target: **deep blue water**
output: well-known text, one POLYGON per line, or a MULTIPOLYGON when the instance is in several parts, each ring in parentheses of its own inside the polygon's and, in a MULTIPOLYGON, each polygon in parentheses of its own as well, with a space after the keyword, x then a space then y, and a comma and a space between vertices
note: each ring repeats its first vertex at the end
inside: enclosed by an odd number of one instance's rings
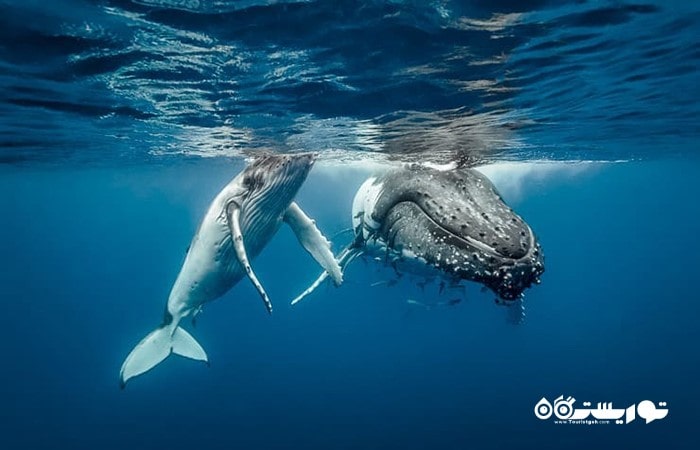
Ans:
MULTIPOLYGON (((0 1, 0 189, 0 286, 3 369, 0 373, 0 448, 418 448, 696 448, 700 373, 698 292, 700 241, 698 84, 700 9, 698 2, 412 1, 285 2, 200 0, 30 1, 0 1), (119 390, 118 369, 131 348, 161 320, 163 307, 195 229, 213 196, 245 165, 244 158, 265 151, 290 152, 319 151, 319 159, 297 200, 329 237, 348 227, 354 190, 378 167, 403 162, 476 161, 539 237, 547 259, 542 284, 526 291, 527 320, 514 326, 489 294, 471 284, 459 305, 426 309, 407 300, 435 303, 436 293, 405 281, 393 286, 376 284, 389 276, 379 265, 357 261, 348 270, 342 288, 324 287, 297 307, 288 304, 318 273, 318 268, 284 227, 253 265, 276 307, 270 318, 246 279, 204 310, 196 325, 184 324, 208 352, 212 367, 174 357, 119 390), (641 419, 625 425, 560 425, 535 418, 533 407, 544 396, 551 400, 561 395, 623 407, 645 400, 668 402, 669 416, 646 425, 641 419)), ((333 239, 336 251, 350 238, 342 233, 333 239)))

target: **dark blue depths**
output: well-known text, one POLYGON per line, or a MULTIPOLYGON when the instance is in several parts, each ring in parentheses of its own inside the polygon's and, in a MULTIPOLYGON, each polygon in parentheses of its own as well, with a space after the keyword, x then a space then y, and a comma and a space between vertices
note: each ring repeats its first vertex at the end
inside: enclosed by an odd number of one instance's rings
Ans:
MULTIPOLYGON (((120 391, 116 379, 122 359, 141 336, 158 323, 169 290, 194 229, 210 198, 239 166, 221 161, 158 168, 57 170, 2 169, 2 254, 8 257, 0 278, 5 305, 0 331, 5 363, 1 378, 3 448, 105 447, 308 448, 550 448, 651 444, 682 448, 693 442, 698 370, 696 260, 700 245, 695 236, 699 212, 694 180, 700 173, 697 165, 670 162, 588 165, 581 169, 526 177, 519 189, 504 189, 504 195, 540 235, 548 265, 542 284, 527 292, 527 320, 520 327, 508 324, 502 307, 493 304, 492 296, 471 285, 463 302, 453 307, 426 309, 407 303, 408 298, 430 303, 436 292, 403 282, 391 287, 371 285, 388 275, 371 262, 351 265, 343 288, 325 288, 292 309, 288 303, 319 271, 288 230, 283 229, 254 265, 276 306, 275 314, 269 318, 254 291, 245 281, 204 310, 192 332, 210 353, 211 367, 174 357, 120 391), (622 426, 563 426, 534 418, 533 406, 543 395, 551 399, 563 393, 584 401, 612 401, 620 407, 646 399, 669 402, 669 417, 649 424, 638 421, 622 426)), ((349 202, 364 173, 340 173, 318 167, 302 190, 299 201, 329 234, 347 227, 349 202)))

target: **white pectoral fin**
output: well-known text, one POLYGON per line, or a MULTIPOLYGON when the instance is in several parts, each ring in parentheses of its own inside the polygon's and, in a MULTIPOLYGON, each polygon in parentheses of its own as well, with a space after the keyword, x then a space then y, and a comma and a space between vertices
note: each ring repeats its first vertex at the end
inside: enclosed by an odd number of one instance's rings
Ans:
POLYGON ((268 312, 272 314, 272 305, 267 294, 252 269, 246 253, 240 223, 240 208, 236 203, 231 203, 227 209, 228 222, 236 255, 240 263, 244 268, 248 277, 251 281, 256 289, 259 293, 268 312))
POLYGON ((336 285, 342 284, 342 271, 338 262, 332 253, 330 243, 327 239, 316 226, 314 221, 306 215, 296 203, 292 202, 284 215, 284 221, 288 224, 295 234, 301 244, 331 277, 336 285))
POLYGON ((325 270, 305 291, 292 300, 291 305, 294 305, 299 302, 305 298, 313 292, 326 280, 329 274, 325 270))
MULTIPOLYGON (((345 270, 349 263, 353 261, 358 256, 362 254, 361 251, 349 246, 341 252, 338 258, 339 265, 341 266, 341 273, 345 270)), ((312 293, 326 280, 329 275, 328 271, 324 271, 308 288, 294 299, 292 300, 291 304, 294 305, 308 296, 312 293)))

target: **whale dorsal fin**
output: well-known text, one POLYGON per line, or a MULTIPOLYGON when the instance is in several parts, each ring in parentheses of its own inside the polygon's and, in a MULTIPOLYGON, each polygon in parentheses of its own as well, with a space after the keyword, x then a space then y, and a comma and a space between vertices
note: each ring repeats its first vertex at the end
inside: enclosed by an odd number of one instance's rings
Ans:
POLYGON ((330 243, 327 239, 316 226, 314 221, 306 215, 296 203, 292 202, 282 218, 290 227, 293 231, 301 244, 307 251, 331 277, 338 287, 342 282, 342 272, 340 266, 332 253, 330 243))
POLYGON ((232 237, 233 244, 237 258, 245 270, 247 275, 260 295, 266 308, 268 313, 272 313, 272 305, 267 294, 252 269, 246 252, 240 224, 240 206, 232 201, 227 208, 227 216, 229 229, 232 237))

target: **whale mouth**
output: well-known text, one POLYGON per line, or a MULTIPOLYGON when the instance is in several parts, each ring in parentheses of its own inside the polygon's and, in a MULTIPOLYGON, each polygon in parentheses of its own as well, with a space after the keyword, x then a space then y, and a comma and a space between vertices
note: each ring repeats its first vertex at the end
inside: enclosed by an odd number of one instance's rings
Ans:
POLYGON ((401 171, 400 178, 390 175, 381 182, 385 191, 378 199, 372 219, 381 225, 378 232, 389 248, 404 257, 418 258, 438 270, 453 277, 483 283, 505 301, 518 299, 526 288, 539 282, 539 277, 544 271, 544 258, 540 245, 531 229, 523 219, 507 206, 488 179, 473 169, 443 172, 422 168, 413 168, 409 171, 401 171))

